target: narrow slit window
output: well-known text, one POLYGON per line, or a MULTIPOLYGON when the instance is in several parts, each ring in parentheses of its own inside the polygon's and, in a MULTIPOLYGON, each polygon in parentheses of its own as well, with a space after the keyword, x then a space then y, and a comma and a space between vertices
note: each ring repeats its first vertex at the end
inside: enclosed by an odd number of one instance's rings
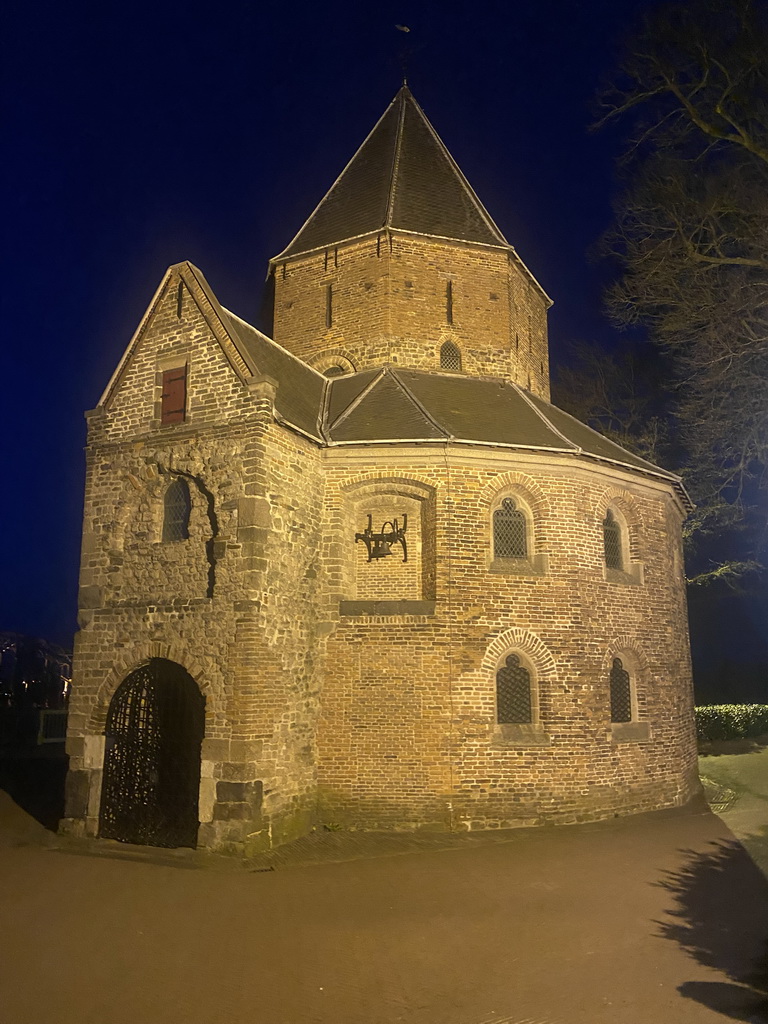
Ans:
POLYGON ((606 567, 619 570, 623 569, 621 537, 621 528, 615 518, 612 510, 608 508, 603 524, 604 555, 606 567))
POLYGON ((189 539, 189 522, 191 511, 191 501, 189 489, 186 481, 177 478, 171 482, 165 493, 162 538, 163 542, 174 542, 189 539))
POLYGON ((494 558, 526 558, 528 554, 526 520, 524 513, 519 509, 512 498, 505 498, 493 514, 493 530, 494 558))
POLYGON ((462 362, 460 350, 452 341, 447 341, 441 346, 440 353, 440 367, 444 369, 455 372, 460 372, 462 368, 462 362))
POLYGON ((624 667, 620 658, 614 658, 610 678, 611 722, 616 723, 628 722, 632 720, 632 709, 630 676, 624 667))
POLYGON ((185 364, 184 366, 162 372, 161 424, 169 424, 183 422, 186 417, 187 368, 185 364))
POLYGON ((332 285, 328 284, 326 287, 326 298, 325 321, 326 327, 329 328, 333 325, 333 294, 332 285))
POLYGON ((446 284, 446 320, 448 324, 453 324, 454 320, 453 315, 453 284, 450 279, 446 284))
POLYGON ((499 724, 529 724, 533 721, 530 672, 521 664, 518 655, 510 654, 496 673, 497 700, 497 720, 499 724))

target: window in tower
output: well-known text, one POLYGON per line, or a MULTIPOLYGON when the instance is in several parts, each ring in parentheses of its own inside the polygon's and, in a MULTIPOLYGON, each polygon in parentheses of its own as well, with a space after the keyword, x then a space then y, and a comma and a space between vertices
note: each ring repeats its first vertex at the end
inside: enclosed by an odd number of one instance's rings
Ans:
POLYGON ((449 324, 453 324, 454 320, 453 315, 453 290, 452 281, 448 280, 446 283, 446 322, 449 324))
POLYGON ((333 296, 332 285, 328 284, 326 287, 326 304, 325 319, 326 327, 331 328, 333 321, 333 296))
POLYGON ((461 372, 462 368, 462 362, 460 350, 452 341, 447 341, 441 346, 440 353, 440 364, 441 368, 453 372, 461 372))

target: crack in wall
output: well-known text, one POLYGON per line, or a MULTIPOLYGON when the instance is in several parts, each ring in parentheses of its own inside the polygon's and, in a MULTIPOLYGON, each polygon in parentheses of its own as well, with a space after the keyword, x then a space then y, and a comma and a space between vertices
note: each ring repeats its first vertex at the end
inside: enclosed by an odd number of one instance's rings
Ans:
POLYGON ((216 584, 216 574, 217 562, 215 546, 219 536, 219 528, 218 519, 215 508, 215 498, 201 478, 183 470, 159 467, 161 472, 169 476, 179 477, 193 484, 206 502, 206 512, 212 535, 205 542, 206 559, 208 564, 206 598, 213 598, 216 584))

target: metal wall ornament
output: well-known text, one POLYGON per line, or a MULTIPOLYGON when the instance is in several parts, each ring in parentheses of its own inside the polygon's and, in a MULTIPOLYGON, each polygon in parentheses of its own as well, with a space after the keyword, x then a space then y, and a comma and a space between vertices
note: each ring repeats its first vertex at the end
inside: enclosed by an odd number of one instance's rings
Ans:
POLYGON ((391 549, 394 544, 401 544, 403 551, 403 562, 407 562, 407 546, 405 536, 407 525, 407 514, 403 514, 403 524, 400 528, 398 519, 383 522, 380 532, 374 533, 372 527, 372 514, 368 514, 368 527, 362 533, 358 532, 355 536, 355 543, 361 540, 365 543, 368 551, 368 562, 393 555, 391 549))

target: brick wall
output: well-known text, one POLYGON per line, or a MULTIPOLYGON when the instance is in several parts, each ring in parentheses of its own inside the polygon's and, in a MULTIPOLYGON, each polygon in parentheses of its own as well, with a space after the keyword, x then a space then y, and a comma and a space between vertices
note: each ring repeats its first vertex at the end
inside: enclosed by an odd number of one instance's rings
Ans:
POLYGON ((389 363, 410 367, 440 369, 440 347, 448 340, 457 345, 462 355, 462 372, 506 377, 544 397, 549 399, 549 369, 547 351, 546 300, 509 251, 484 246, 445 242, 392 233, 293 259, 275 266, 275 341, 324 371, 340 354, 358 370, 389 363), (332 287, 332 325, 327 325, 327 287, 332 287), (446 290, 450 280, 452 323, 448 321, 446 290))
MULTIPOLYGON (((363 468, 362 453, 335 453, 329 461, 327 507, 333 508, 346 487, 380 477, 383 493, 395 478, 434 488, 436 494, 437 600, 435 615, 343 615, 328 642, 318 746, 322 814, 328 819, 377 827, 418 826, 491 827, 592 818, 684 802, 697 787, 684 583, 680 569, 679 508, 668 487, 574 460, 452 454, 448 465, 422 450, 406 455, 380 453, 376 472, 363 468), (533 512, 532 554, 542 556, 526 570, 492 570, 490 511, 499 493, 517 494, 533 512), (495 673, 502 656, 516 650, 538 682, 539 730, 498 729, 495 710, 495 673), (636 576, 609 583, 604 569, 601 524, 608 501, 633 509, 636 576), (611 726, 608 678, 613 655, 633 666, 639 718, 649 733, 635 739, 611 726)), ((341 538, 342 557, 353 558, 347 522, 347 551, 341 538)))

